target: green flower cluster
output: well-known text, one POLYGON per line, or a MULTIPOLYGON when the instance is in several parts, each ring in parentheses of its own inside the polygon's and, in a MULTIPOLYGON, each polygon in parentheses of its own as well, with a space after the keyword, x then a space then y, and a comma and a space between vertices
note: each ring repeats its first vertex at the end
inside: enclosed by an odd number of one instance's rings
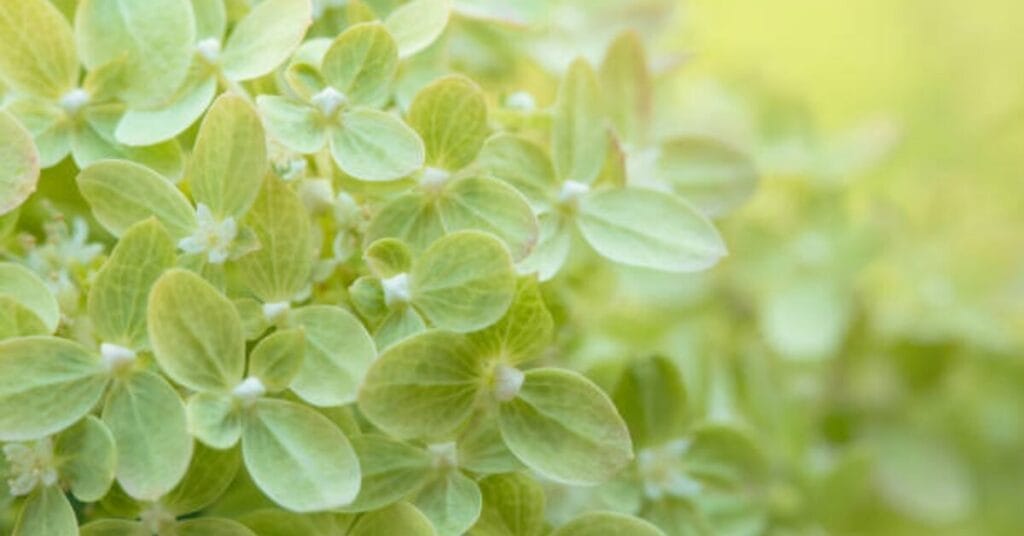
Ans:
POLYGON ((710 219, 740 205, 754 189, 755 173, 744 155, 710 138, 657 139, 650 125, 655 79, 636 33, 622 33, 596 65, 578 58, 557 76, 514 58, 531 29, 447 0, 326 3, 307 0, 19 0, 0 4, 0 234, 8 261, 0 263, 0 439, 3 445, 0 527, 20 536, 305 534, 386 535, 575 535, 679 533, 683 525, 703 531, 706 500, 744 501, 765 471, 762 455, 741 428, 692 420, 677 365, 659 356, 581 374, 561 355, 573 324, 559 291, 580 260, 678 273, 707 270, 727 253, 710 219), (473 63, 465 47, 486 33, 489 53, 510 55, 508 73, 551 98, 537 98, 473 63), (584 492, 617 499, 556 516, 557 495, 584 492), (15 230, 49 237, 45 244, 20 239, 15 230))

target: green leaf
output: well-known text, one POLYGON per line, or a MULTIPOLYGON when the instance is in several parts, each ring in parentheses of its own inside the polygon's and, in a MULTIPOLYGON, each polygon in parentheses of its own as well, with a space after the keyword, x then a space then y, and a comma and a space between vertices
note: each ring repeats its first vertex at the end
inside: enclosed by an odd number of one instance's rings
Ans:
POLYGON ((78 532, 76 517, 71 505, 58 486, 46 486, 36 490, 31 494, 23 505, 12 532, 12 536, 75 536, 78 532))
POLYGON ((511 364, 515 364, 537 358, 542 351, 551 343, 554 331, 554 321, 544 302, 536 279, 532 277, 525 277, 518 280, 514 299, 506 314, 496 323, 483 330, 470 334, 469 339, 477 348, 479 354, 511 364))
POLYGON ((449 0, 412 0, 391 12, 385 20, 385 24, 387 28, 397 42, 400 56, 404 58, 412 55, 426 48, 436 40, 443 32, 447 24, 451 9, 449 0))
POLYGON ((244 525, 234 520, 218 518, 193 518, 176 523, 175 530, 176 536, 255 536, 257 535, 244 525))
POLYGON ((259 378, 269 393, 278 392, 287 388, 301 369, 306 348, 306 338, 303 329, 289 329, 275 332, 260 341, 253 349, 249 359, 249 370, 248 375, 259 378))
MULTIPOLYGON (((5 2, 0 11, 0 42, 4 43, 0 50, 0 79, 14 91, 55 100, 74 87, 78 77, 78 60, 69 23, 50 1, 43 0, 26 0, 14 2, 5 2)), ((0 147, 7 145, 0 142, 0 147)))
POLYGON ((200 126, 188 172, 188 178, 195 201, 208 206, 216 218, 238 217, 245 213, 253 203, 259 193, 267 168, 266 143, 262 123, 255 109, 241 97, 225 93, 214 102, 200 126))
POLYGON ((475 82, 461 75, 451 75, 439 79, 421 89, 412 102, 408 115, 409 124, 419 133, 426 147, 426 160, 428 165, 451 171, 458 170, 466 166, 476 158, 488 134, 487 105, 483 91, 475 82))
POLYGON ((376 356, 376 351, 372 340, 364 327, 353 315, 338 307, 325 305, 312 305, 292 311, 289 317, 290 325, 304 329, 306 340, 306 349, 301 369, 291 385, 291 389, 301 398, 312 404, 320 406, 332 406, 351 403, 355 400, 357 387, 376 356))
POLYGON ((480 515, 482 504, 481 491, 475 482, 456 469, 449 469, 441 472, 424 487, 416 496, 414 504, 432 523, 439 536, 456 536, 464 534, 476 521, 480 515))
POLYGON ((117 481, 128 494, 138 499, 155 500, 172 489, 184 476, 192 453, 193 441, 187 430, 185 408, 176 391, 160 375, 143 370, 124 379, 115 380, 103 410, 103 420, 109 426, 117 445, 117 481))
POLYGON ((395 344, 382 354, 369 369, 359 391, 359 409, 374 425, 397 438, 442 437, 452 432, 469 418, 483 385, 483 366, 464 337, 454 333, 442 331, 428 331, 395 344))
POLYGON ((114 480, 116 470, 117 454, 114 437, 108 428, 98 419, 89 415, 70 428, 61 433, 55 441, 54 450, 55 457, 60 460, 59 473, 62 481, 67 483, 71 492, 80 502, 94 502, 106 495, 114 480))
POLYGON ((251 420, 247 422, 243 433, 242 448, 245 463, 256 485, 273 500, 287 509, 299 512, 305 512, 337 508, 352 502, 358 493, 360 485, 360 472, 358 460, 349 442, 339 429, 325 417, 304 406, 279 400, 265 399, 257 401, 251 420))
POLYGON ((8 338, 50 334, 51 332, 39 317, 33 311, 10 296, 0 294, 0 340, 8 338))
POLYGON ((358 179, 369 181, 388 181, 398 179, 408 175, 422 166, 425 156, 423 143, 414 130, 399 119, 385 112, 364 108, 358 108, 342 113, 341 125, 330 130, 331 151, 335 161, 344 172, 358 179))
POLYGON ((510 134, 500 133, 488 139, 479 153, 477 163, 486 175, 510 184, 525 196, 535 210, 539 212, 549 209, 553 205, 558 188, 555 172, 550 158, 542 147, 525 138, 510 134))
POLYGON ((415 264, 410 279, 412 301, 433 325, 442 329, 464 332, 477 330, 493 324, 507 311, 515 292, 515 277, 508 251, 503 244, 489 234, 473 231, 459 231, 437 241, 425 251, 415 264))
POLYGON ((268 175, 256 201, 245 220, 255 233, 261 248, 239 259, 239 267, 247 288, 265 303, 289 302, 308 282, 313 260, 313 247, 309 217, 301 200, 286 183, 272 175, 268 175))
POLYGON ((351 440, 358 456, 362 475, 362 483, 359 494, 353 503, 340 509, 346 512, 366 512, 379 509, 407 497, 420 488, 427 482, 433 470, 433 461, 425 450, 379 435, 367 434, 351 440))
POLYGON ((75 30, 79 54, 86 68, 92 70, 115 60, 124 60, 121 74, 126 84, 119 96, 131 105, 142 106, 157 104, 169 98, 184 81, 191 63, 196 36, 193 14, 189 0, 82 0, 76 9, 75 30))
POLYGON ((129 228, 116 245, 111 255, 98 272, 88 295, 88 311, 96 333, 100 340, 134 349, 141 349, 147 347, 146 311, 149 293, 153 284, 161 274, 172 266, 175 260, 175 247, 168 233, 156 219, 149 219, 138 223, 129 228))
POLYGON ((433 536, 437 535, 430 521, 419 510, 407 503, 397 503, 387 508, 374 511, 360 517, 347 536, 369 536, 390 535, 417 536, 433 536))
MULTIPOLYGON (((10 113, 0 110, 0 215, 9 213, 22 204, 36 189, 40 173, 40 155, 36 148, 31 134, 10 113)), ((0 25, 3 18, 0 10, 0 25)))
POLYGON ((712 486, 732 490, 749 484, 760 477, 765 468, 763 455, 748 434, 733 426, 714 423, 698 425, 691 434, 690 443, 684 455, 684 462, 688 473, 712 486))
POLYGON ((60 321, 61 314, 57 300, 45 283, 33 272, 21 265, 2 261, 0 265, 0 296, 6 296, 31 311, 42 321, 49 333, 55 332, 60 321))
POLYGON ((80 527, 80 536, 151 536, 151 531, 145 528, 143 524, 139 522, 108 518, 90 522, 80 527))
POLYGON ((670 186, 675 193, 691 202, 705 214, 712 217, 726 213, 738 207, 753 195, 757 185, 758 173, 753 162, 748 156, 721 142, 709 138, 681 137, 664 142, 660 148, 655 166, 655 175, 662 182, 670 186))
POLYGON ((602 110, 602 102, 596 76, 592 68, 585 60, 577 59, 570 67, 559 89, 557 100, 553 111, 552 134, 552 152, 554 168, 559 179, 585 184, 591 184, 599 173, 604 162, 607 145, 607 138, 602 110))
POLYGON ((215 449, 227 449, 234 446, 241 437, 243 426, 243 415, 237 399, 230 394, 201 392, 194 395, 189 399, 186 408, 189 433, 201 442, 215 449))
POLYGON ((243 18, 237 24, 226 42, 221 58, 223 74, 231 80, 240 81, 258 78, 271 72, 284 62, 300 44, 312 20, 312 8, 310 0, 265 0, 257 5, 243 18))
POLYGON ((27 337, 0 341, 0 441, 21 441, 35 439, 61 431, 79 420, 95 406, 103 392, 107 382, 107 374, 98 357, 78 344, 67 340, 49 337, 27 337))
POLYGON ((170 181, 148 168, 132 162, 110 160, 95 163, 82 170, 77 179, 78 188, 90 206, 97 220, 109 231, 116 236, 120 236, 133 224, 151 217, 156 217, 166 228, 175 239, 187 236, 196 226, 195 212, 186 198, 170 181))
POLYGON ((518 395, 499 406, 499 426, 508 448, 529 467, 548 478, 570 485, 593 485, 609 480, 633 458, 629 431, 610 400, 596 385, 577 373, 551 368, 541 368, 527 371, 518 395))
POLYGON ((325 145, 327 138, 327 127, 323 122, 318 110, 304 103, 288 98, 270 95, 260 95, 256 100, 260 111, 265 121, 268 133, 275 139, 288 148, 297 152, 306 154, 318 151, 325 145))
POLYGON ((533 479, 520 473, 512 473, 501 475, 493 475, 478 482, 483 500, 483 507, 479 519, 469 532, 469 536, 540 536, 544 530, 544 514, 545 498, 543 488, 533 479))
POLYGON ((403 273, 407 273, 411 268, 413 260, 411 251, 403 241, 392 238, 385 238, 375 241, 368 246, 362 256, 373 274, 379 278, 388 278, 403 273))
POLYGON ((633 442, 638 448, 657 445, 683 435, 688 410, 685 387, 678 369, 668 358, 660 356, 652 356, 630 362, 623 372, 614 389, 613 399, 619 411, 629 427, 633 442))
POLYGON ((352 105, 379 107, 387 102, 390 91, 390 86, 398 67, 398 52, 396 43, 384 26, 378 23, 361 23, 348 28, 335 39, 323 57, 321 70, 326 81, 345 96, 352 105))
POLYGON ((603 92, 605 107, 612 123, 623 139, 634 145, 643 144, 649 129, 653 104, 653 85, 643 44, 638 33, 634 31, 626 31, 619 35, 610 45, 600 69, 601 88, 603 92))
POLYGON ((583 236, 598 253, 610 260, 624 264, 672 272, 689 272, 707 269, 727 254, 721 237, 712 224, 689 204, 669 194, 639 188, 624 188, 604 191, 584 197, 581 202, 578 223, 583 236))
POLYGON ((198 391, 228 391, 241 381, 245 365, 244 342, 240 318, 232 303, 206 281, 191 272, 180 269, 171 269, 159 278, 151 291, 147 316, 150 342, 156 359, 162 370, 175 381, 190 389, 198 391))
POLYGON ((241 457, 238 449, 217 450, 199 443, 195 447, 189 466, 184 477, 177 486, 160 499, 160 503, 170 512, 176 516, 181 516, 201 510, 217 500, 231 484, 241 464, 241 457))
POLYGON ((648 522, 631 516, 613 512, 589 512, 576 518, 552 532, 550 536, 617 536, 625 534, 632 536, 665 536, 663 532, 655 526, 648 522))
MULTIPOLYGON (((175 137, 194 123, 207 109, 214 98, 217 88, 217 79, 211 76, 193 74, 177 92, 169 104, 157 108, 137 109, 130 109, 122 116, 115 131, 116 140, 126 145, 141 146, 156 144, 175 137)), ((220 2, 203 2, 212 6, 220 2)))

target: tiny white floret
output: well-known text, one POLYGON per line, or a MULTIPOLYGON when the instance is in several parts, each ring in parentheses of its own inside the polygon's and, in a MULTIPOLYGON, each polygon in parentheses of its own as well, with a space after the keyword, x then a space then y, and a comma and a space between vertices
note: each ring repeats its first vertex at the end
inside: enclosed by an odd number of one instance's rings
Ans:
POLYGON ((590 187, 586 184, 571 180, 566 180, 562 185, 559 195, 559 201, 563 203, 570 202, 575 202, 590 191, 590 187))
POLYGON ((123 369, 131 365, 135 360, 137 356, 136 352, 132 349, 111 343, 101 343, 100 348, 101 355, 105 368, 109 371, 114 371, 123 369))
POLYGON ((73 114, 77 112, 89 102, 90 96, 84 89, 76 88, 69 91, 59 98, 59 105, 69 114, 73 114))
POLYGON ((3 452, 7 460, 9 478, 7 482, 11 495, 16 496, 27 495, 38 487, 51 486, 57 484, 58 476, 51 438, 44 438, 33 443, 11 443, 4 445, 3 452))
POLYGON ((421 184, 428 188, 434 188, 442 186, 450 179, 451 175, 449 172, 443 169, 427 166, 423 171, 421 177, 421 184))
POLYGON ((219 40, 210 36, 198 42, 196 46, 196 50, 200 56, 210 63, 214 63, 219 60, 221 51, 221 44, 219 40))
POLYGON ((446 442, 444 443, 436 443, 428 445, 427 450, 433 455, 433 464, 435 468, 457 467, 458 459, 456 446, 455 442, 446 442))
POLYGON ((411 292, 409 286, 409 278, 407 273, 401 273, 389 278, 382 279, 381 284, 384 292, 385 302, 389 308, 394 308, 408 303, 411 299, 411 292))
POLYGON ((505 103, 508 108, 523 111, 532 111, 536 109, 536 101, 532 94, 526 91, 518 91, 511 94, 506 98, 505 103))
POLYGON ((524 372, 514 367, 503 364, 497 364, 494 370, 494 394, 496 399, 500 402, 507 402, 515 399, 518 395, 524 382, 525 376, 524 372))
POLYGON ((227 260, 230 253, 229 249, 237 234, 237 225, 233 217, 228 217, 220 221, 216 220, 208 207, 200 202, 197 206, 197 227, 193 234, 180 240, 178 244, 179 249, 191 254, 206 252, 208 261, 212 264, 221 264, 227 260))
POLYGON ((263 314, 266 320, 270 322, 273 322, 289 311, 290 307, 290 303, 286 301, 284 302, 275 302, 263 304, 262 309, 263 314))
POLYGON ((319 92, 311 98, 311 102, 319 109, 324 116, 331 116, 340 108, 344 106, 348 103, 347 97, 342 93, 332 87, 328 86, 319 92))
POLYGON ((266 394, 266 388, 260 379, 252 376, 246 378, 241 382, 232 390, 232 394, 237 398, 248 404, 255 402, 255 400, 266 394))

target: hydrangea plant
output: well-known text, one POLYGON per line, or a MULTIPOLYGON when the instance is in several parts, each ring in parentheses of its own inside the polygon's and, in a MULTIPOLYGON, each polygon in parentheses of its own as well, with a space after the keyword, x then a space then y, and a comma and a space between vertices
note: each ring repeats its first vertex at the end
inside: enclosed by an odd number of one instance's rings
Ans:
POLYGON ((689 408, 681 371, 659 355, 594 369, 564 357, 580 342, 578 314, 564 293, 594 265, 679 274, 708 270, 727 254, 713 220, 746 201, 757 177, 745 154, 708 136, 661 137, 651 125, 656 79, 638 32, 621 33, 596 60, 580 56, 554 70, 533 57, 529 23, 490 2, 252 0, 18 0, 0 4, 0 232, 6 260, 0 263, 0 512, 0 529, 19 536, 248 534, 573 536, 714 533, 714 513, 730 505, 761 511, 764 455, 738 425, 702 422, 689 408), (15 234, 61 228, 72 217, 77 232, 53 232, 43 245, 15 234), (593 499, 564 516, 564 496, 580 493, 593 499))

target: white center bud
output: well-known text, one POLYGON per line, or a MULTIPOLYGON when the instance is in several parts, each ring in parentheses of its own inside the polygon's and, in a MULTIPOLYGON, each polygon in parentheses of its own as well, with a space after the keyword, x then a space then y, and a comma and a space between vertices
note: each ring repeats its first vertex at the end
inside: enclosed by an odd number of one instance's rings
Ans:
POLYGON ((387 278, 381 280, 386 305, 392 309, 408 303, 411 299, 411 294, 409 286, 409 278, 407 273, 401 273, 394 276, 387 278))
POLYGON ((113 372, 123 370, 134 363, 137 356, 136 352, 129 348, 110 343, 101 343, 100 350, 103 363, 107 370, 113 372))
POLYGON ((319 109, 324 116, 332 116, 336 113, 338 109, 346 105, 349 102, 346 96, 332 87, 328 86, 319 92, 311 98, 311 102, 319 109))
POLYGON ((449 172, 443 169, 428 166, 423 171, 421 177, 421 183, 424 187, 431 188, 436 188, 442 186, 450 179, 451 175, 449 172))
POLYGON ((59 105, 69 114, 75 114, 89 102, 90 96, 84 89, 78 88, 69 91, 59 98, 59 105))
POLYGON ((427 450, 433 455, 433 464, 435 468, 450 468, 457 467, 458 460, 456 444, 453 442, 447 442, 443 443, 437 443, 428 445, 427 450))
POLYGON ((289 311, 290 307, 290 303, 286 301, 284 302, 278 302, 266 303, 262 305, 262 311, 265 318, 268 322, 274 322, 289 311))
POLYGON ((233 217, 227 217, 222 220, 217 220, 213 215, 211 210, 203 203, 197 203, 197 226, 192 235, 187 236, 179 241, 178 247, 187 253, 193 254, 206 253, 208 262, 212 264, 220 264, 225 262, 230 254, 230 248, 238 232, 237 225, 233 217))
POLYGON ((209 37, 202 40, 197 43, 196 48, 197 53, 205 60, 211 63, 215 63, 220 60, 221 48, 221 44, 219 40, 213 37, 209 37))
POLYGON ((233 395, 247 405, 251 404, 266 393, 266 388, 258 378, 250 376, 246 378, 235 387, 232 391, 233 395))
POLYGON ((38 487, 52 486, 57 483, 58 477, 53 449, 53 444, 50 438, 44 438, 32 443, 9 443, 3 446, 3 452, 7 461, 8 487, 12 496, 26 496, 38 487))
POLYGON ((497 364, 494 369, 493 373, 494 385, 494 396, 500 402, 507 402, 515 399, 518 395, 524 382, 525 374, 520 370, 514 367, 503 364, 497 364))
POLYGON ((505 99, 505 104, 508 108, 523 111, 532 111, 536 109, 536 101, 531 93, 524 91, 518 91, 511 94, 505 99))
POLYGON ((559 201, 563 203, 575 203, 584 195, 590 191, 590 187, 586 184, 571 180, 567 180, 562 185, 559 195, 559 201))

